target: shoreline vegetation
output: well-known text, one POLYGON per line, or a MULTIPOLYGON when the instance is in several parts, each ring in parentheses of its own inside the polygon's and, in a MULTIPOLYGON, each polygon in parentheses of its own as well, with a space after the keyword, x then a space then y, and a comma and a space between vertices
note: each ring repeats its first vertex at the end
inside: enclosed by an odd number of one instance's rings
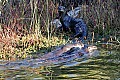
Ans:
MULTIPOLYGON (((64 32, 60 34, 50 22, 56 18, 58 14, 57 9, 58 6, 62 4, 57 0, 1 0, 0 3, 0 59, 5 60, 15 60, 19 58, 25 58, 32 54, 36 54, 48 52, 52 50, 57 46, 64 44, 68 42, 70 35, 68 34, 67 36, 64 32)), ((119 3, 120 3, 118 0, 93 0, 95 1, 89 0, 92 2, 82 2, 81 7, 81 12, 80 12, 78 17, 81 17, 86 23, 88 27, 88 35, 90 39, 87 40, 93 41, 95 40, 98 41, 107 41, 105 42, 112 41, 110 42, 116 41, 120 42, 120 30, 119 11, 120 7, 119 3)), ((67 6, 65 7, 69 10, 68 11, 78 5, 75 2, 74 6, 70 2, 68 4, 66 1, 66 5, 70 5, 69 7, 67 6)))

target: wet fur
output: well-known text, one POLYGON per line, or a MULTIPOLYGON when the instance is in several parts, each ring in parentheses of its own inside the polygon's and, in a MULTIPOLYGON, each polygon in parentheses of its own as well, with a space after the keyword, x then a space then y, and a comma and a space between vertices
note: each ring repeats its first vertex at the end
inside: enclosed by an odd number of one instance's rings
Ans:
POLYGON ((85 46, 84 45, 84 44, 80 42, 76 42, 78 43, 74 43, 63 45, 62 47, 58 48, 55 50, 51 52, 49 52, 49 53, 44 55, 43 57, 42 55, 42 59, 50 58, 51 57, 58 56, 64 53, 65 52, 66 52, 72 48, 75 47, 79 47, 80 49, 85 46))

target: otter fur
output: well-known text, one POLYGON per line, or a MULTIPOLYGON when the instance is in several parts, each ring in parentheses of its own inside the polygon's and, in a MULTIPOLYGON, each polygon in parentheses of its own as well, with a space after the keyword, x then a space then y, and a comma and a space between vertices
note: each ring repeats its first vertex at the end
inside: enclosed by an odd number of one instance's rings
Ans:
POLYGON ((56 49, 53 51, 46 54, 41 57, 41 59, 46 59, 52 57, 58 56, 68 51, 72 48, 75 47, 79 47, 80 49, 85 46, 84 45, 82 42, 76 42, 74 43, 66 44, 61 47, 56 49))

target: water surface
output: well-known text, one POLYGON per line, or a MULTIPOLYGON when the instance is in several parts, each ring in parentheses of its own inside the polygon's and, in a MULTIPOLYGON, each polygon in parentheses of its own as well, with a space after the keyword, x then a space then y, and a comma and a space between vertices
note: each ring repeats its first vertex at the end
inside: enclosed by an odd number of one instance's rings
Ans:
MULTIPOLYGON (((120 80, 120 45, 118 44, 100 44, 98 45, 97 45, 100 52, 99 56, 91 58, 87 60, 76 59, 71 61, 58 64, 54 65, 55 64, 47 65, 40 65, 35 63, 34 62, 34 60, 30 59, 27 60, 27 61, 33 61, 34 64, 31 65, 33 66, 28 65, 26 61, 25 63, 26 60, 25 60, 21 60, 24 64, 22 66, 15 66, 14 62, 13 61, 14 67, 10 68, 8 68, 1 65, 3 65, 7 63, 9 61, 0 61, 0 79, 2 80, 6 79, 4 80, 120 80)), ((19 61, 18 60, 16 65, 22 63, 19 61)))

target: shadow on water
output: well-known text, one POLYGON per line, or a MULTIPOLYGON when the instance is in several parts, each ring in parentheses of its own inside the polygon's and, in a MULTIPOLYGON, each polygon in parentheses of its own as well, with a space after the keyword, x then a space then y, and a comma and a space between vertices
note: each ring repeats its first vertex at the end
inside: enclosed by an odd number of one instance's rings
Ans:
MULTIPOLYGON (((120 45, 104 44, 97 44, 99 52, 100 50, 100 55, 96 57, 91 58, 87 60, 82 61, 82 63, 80 59, 79 59, 64 63, 60 63, 59 65, 53 65, 43 66, 31 67, 27 66, 27 62, 26 65, 16 68, 18 67, 11 69, 4 69, 4 67, 0 67, 0 79, 13 80, 46 80, 82 80, 80 79, 84 80, 88 79, 95 80, 120 80, 120 47, 119 49, 120 45)), ((1 65, 6 63, 7 62, 1 61, 1 65)))

